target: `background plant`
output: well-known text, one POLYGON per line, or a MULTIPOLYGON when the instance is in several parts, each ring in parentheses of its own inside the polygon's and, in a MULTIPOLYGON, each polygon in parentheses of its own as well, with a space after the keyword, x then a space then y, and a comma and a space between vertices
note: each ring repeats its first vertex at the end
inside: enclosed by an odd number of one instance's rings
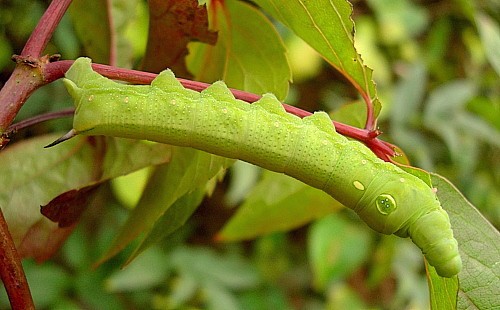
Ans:
MULTIPOLYGON (((187 171, 197 175, 196 166, 207 158, 185 150, 181 157, 191 159, 178 162, 169 148, 157 149, 153 156, 150 146, 97 141, 97 150, 105 145, 111 150, 101 160, 106 163, 117 163, 117 170, 99 180, 110 179, 123 173, 124 162, 132 170, 168 161, 169 165, 143 170, 125 180, 119 179, 101 185, 75 230, 55 257, 42 265, 24 261, 35 301, 39 307, 121 308, 130 305, 162 308, 201 307, 268 307, 373 307, 390 308, 412 307, 425 308, 429 302, 420 253, 407 241, 375 234, 326 196, 289 179, 240 163, 234 165, 221 183, 215 187, 217 178, 208 184, 213 194, 204 200, 189 221, 160 243, 152 242, 164 237, 165 229, 149 235, 150 241, 139 240, 91 273, 90 266, 98 260, 119 250, 125 243, 116 243, 117 232, 129 230, 127 208, 133 208, 138 196, 147 176, 151 176, 147 190, 157 193, 158 184, 176 182, 187 171), (212 238, 218 233, 221 239, 249 238, 267 233, 253 241, 216 244, 212 238), (146 247, 150 247, 124 271, 118 271, 118 266, 146 247), (317 218, 321 219, 288 233, 275 231, 297 227, 317 218), (244 197, 248 197, 232 221, 228 220, 244 197), (307 216, 298 217, 292 210, 307 212, 307 216), (277 215, 274 223, 272 209, 277 215)), ((379 96, 383 105, 377 124, 386 133, 382 136, 402 148, 413 164, 448 177, 482 212, 496 228, 499 224, 499 106, 498 5, 492 0, 470 4, 464 1, 408 2, 368 1, 355 3, 356 45, 366 63, 373 69, 379 96)), ((97 2, 74 1, 69 14, 63 18, 44 54, 61 53, 66 60, 85 54, 97 62, 157 71, 169 65, 179 75, 207 82, 222 78, 232 87, 254 92, 271 91, 285 97, 290 76, 287 62, 272 57, 280 47, 277 35, 254 46, 245 35, 249 31, 258 32, 266 18, 244 5, 235 5, 233 1, 215 2, 212 8, 231 8, 233 16, 248 16, 243 19, 230 18, 216 9, 209 11, 211 25, 219 29, 218 42, 227 43, 213 46, 191 43, 185 64, 183 46, 192 39, 214 43, 213 35, 196 29, 190 37, 162 38, 162 34, 177 35, 163 19, 153 20, 147 45, 147 5, 141 1, 97 2), (274 61, 261 65, 250 57, 257 52, 274 61), (154 44, 155 42, 176 42, 177 53, 154 44), (113 16, 111 28, 105 25, 109 12, 113 16), (236 62, 247 64, 243 69, 229 65, 236 62)), ((288 49, 294 83, 286 100, 308 110, 334 111, 333 118, 363 128, 366 113, 357 93, 342 76, 285 27, 277 23, 277 27, 288 49)), ((49 179, 62 178, 68 189, 84 187, 93 191, 95 149, 86 146, 66 165, 76 170, 54 170, 59 157, 42 159, 41 147, 58 134, 14 143, 3 152, 16 156, 2 159, 3 175, 13 180, 5 171, 13 171, 22 178, 21 167, 36 169, 30 162, 46 164, 41 170, 47 179, 28 178, 45 187, 22 188, 31 200, 40 191, 57 193, 56 186, 47 186, 49 179), (82 178, 82 171, 87 171, 88 183, 82 178)), ((19 54, 46 5, 42 2, 12 1, 2 7, 2 38, 0 63, 6 81, 13 68, 8 60, 13 53, 19 54)), ((69 98, 58 81, 38 89, 16 117, 22 119, 71 106, 69 98)), ((70 128, 69 120, 59 120, 34 126, 13 136, 14 141, 70 128)), ((186 211, 176 215, 186 218, 202 198, 203 191, 184 196, 173 191, 168 199, 175 202, 170 209, 186 211)), ((178 227, 183 221, 172 222, 166 217, 163 227, 178 227)), ((35 247, 27 246, 39 260, 45 253, 35 247)), ((84 205, 83 194, 75 196, 74 205, 84 205)), ((498 239, 483 241, 498 248, 498 239)), ((483 298, 484 303, 494 305, 495 299, 483 298)), ((71 229, 58 231, 60 236, 66 236, 71 229)))

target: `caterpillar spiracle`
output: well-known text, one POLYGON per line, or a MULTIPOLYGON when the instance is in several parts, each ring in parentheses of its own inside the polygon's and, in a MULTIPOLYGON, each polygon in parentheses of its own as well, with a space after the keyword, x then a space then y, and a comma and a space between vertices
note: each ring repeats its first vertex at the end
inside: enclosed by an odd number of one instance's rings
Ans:
POLYGON ((78 58, 67 73, 64 82, 76 105, 72 134, 101 135, 148 140, 180 146, 190 147, 225 157, 243 160, 270 170, 283 173, 324 191, 354 211, 370 227, 380 233, 408 237, 420 248, 430 264, 435 267, 438 274, 444 277, 452 277, 461 270, 462 263, 447 213, 442 208, 434 192, 425 182, 394 165, 380 160, 362 143, 351 141, 336 132, 328 115, 321 111, 302 119, 286 112, 273 94, 266 94, 254 104, 248 104, 235 98, 222 81, 216 82, 200 93, 186 89, 178 82, 170 70, 162 71, 150 85, 128 85, 117 83, 102 76, 92 70, 90 58, 78 58))

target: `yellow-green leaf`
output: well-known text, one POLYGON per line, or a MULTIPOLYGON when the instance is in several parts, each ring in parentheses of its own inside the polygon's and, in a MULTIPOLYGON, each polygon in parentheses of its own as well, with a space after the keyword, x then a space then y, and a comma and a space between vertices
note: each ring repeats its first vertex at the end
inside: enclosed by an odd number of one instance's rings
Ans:
POLYGON ((273 17, 281 22, 315 49, 355 87, 366 102, 373 102, 376 116, 380 108, 374 83, 372 79, 372 70, 363 64, 361 57, 357 52, 354 45, 354 24, 351 18, 352 12, 352 5, 347 0, 317 0, 313 1, 297 0, 252 0, 273 17))
POLYGON ((259 10, 243 2, 231 0, 222 2, 214 1, 209 10, 211 15, 209 20, 212 27, 218 30, 218 40, 215 46, 200 44, 193 44, 188 60, 188 67, 198 80, 206 82, 213 82, 222 78, 229 87, 237 88, 259 94, 270 92, 275 94, 282 101, 288 93, 288 83, 291 79, 291 71, 285 53, 285 47, 280 37, 271 23, 259 10))

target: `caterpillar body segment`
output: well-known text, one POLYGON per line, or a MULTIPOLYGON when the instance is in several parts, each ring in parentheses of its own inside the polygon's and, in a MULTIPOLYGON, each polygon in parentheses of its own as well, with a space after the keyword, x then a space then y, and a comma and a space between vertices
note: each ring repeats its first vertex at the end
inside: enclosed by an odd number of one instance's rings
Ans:
POLYGON ((72 129, 78 134, 112 136, 147 140, 194 148, 225 157, 240 159, 274 171, 285 173, 312 186, 323 190, 354 211, 372 228, 381 233, 409 237, 423 252, 430 264, 434 266, 439 274, 446 277, 455 276, 461 269, 461 260, 447 214, 441 207, 434 192, 422 180, 392 164, 380 160, 364 145, 356 141, 351 141, 336 132, 328 115, 321 111, 302 119, 287 113, 274 95, 267 94, 252 105, 236 99, 223 82, 217 82, 200 93, 184 88, 169 70, 163 71, 149 86, 139 86, 116 83, 92 71, 89 59, 79 58, 66 74, 65 83, 77 106, 72 129))

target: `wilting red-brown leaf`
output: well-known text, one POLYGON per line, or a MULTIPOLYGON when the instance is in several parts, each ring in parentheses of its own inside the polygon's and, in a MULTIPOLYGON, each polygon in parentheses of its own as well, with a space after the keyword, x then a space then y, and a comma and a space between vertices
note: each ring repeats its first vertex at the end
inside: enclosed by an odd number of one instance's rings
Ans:
POLYGON ((60 228, 68 227, 77 222, 81 215, 88 205, 89 199, 98 187, 100 185, 93 185, 77 190, 71 190, 60 195, 51 201, 45 206, 41 206, 41 213, 50 220, 57 223, 60 228))
POLYGON ((217 33, 209 30, 206 6, 199 6, 197 0, 148 0, 150 18, 148 40, 146 52, 143 65, 143 71, 159 72, 167 68, 171 68, 178 77, 190 78, 190 75, 186 67, 184 59, 188 52, 187 45, 190 41, 198 41, 210 44, 215 44, 217 37, 217 33))
POLYGON ((25 258, 28 257, 33 257, 36 261, 40 263, 48 259, 60 248, 76 226, 76 223, 71 226, 62 228, 47 220, 41 220, 31 227, 18 247, 18 251, 21 257, 25 258))

